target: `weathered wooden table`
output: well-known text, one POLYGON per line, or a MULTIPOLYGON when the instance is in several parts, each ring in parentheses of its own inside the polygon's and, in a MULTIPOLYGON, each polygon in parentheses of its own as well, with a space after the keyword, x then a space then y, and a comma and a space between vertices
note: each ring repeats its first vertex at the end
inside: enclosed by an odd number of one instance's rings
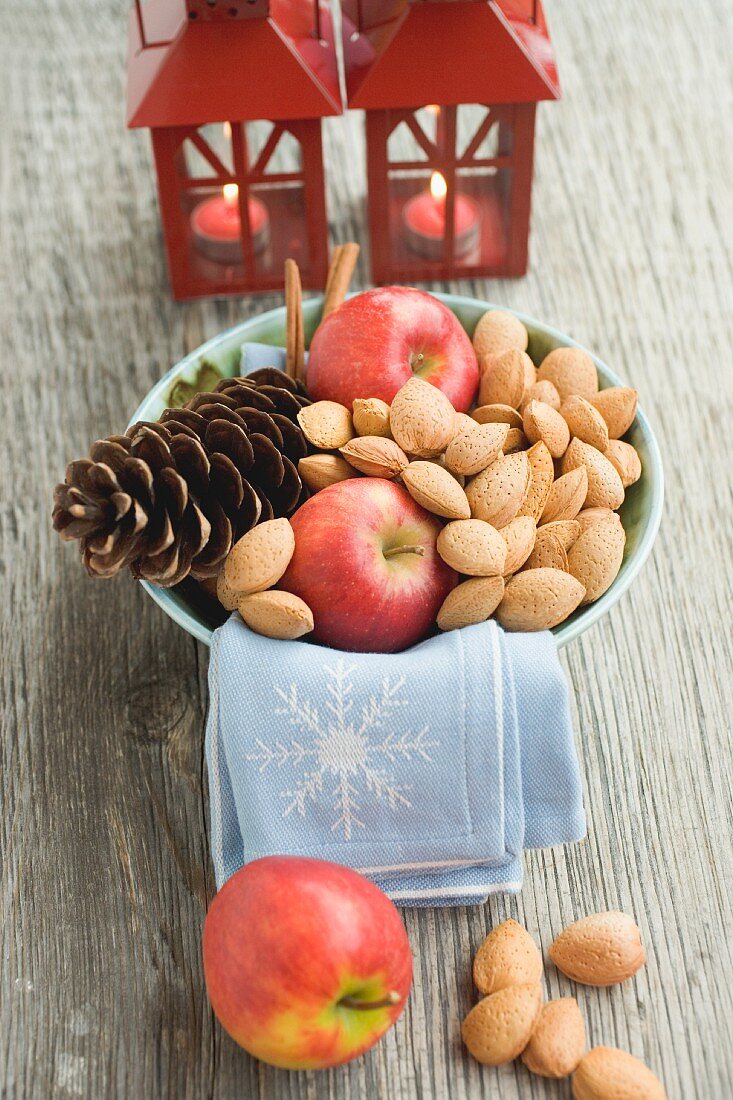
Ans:
MULTIPOLYGON (((167 293, 148 141, 122 127, 125 3, 114 0, 36 0, 7 10, 0 49, 0 367, 4 405, 0 475, 2 726, 2 915, 0 1093, 5 1097, 371 1098, 568 1097, 570 1086, 531 1078, 521 1065, 485 1071, 463 1054, 458 1025, 473 998, 468 968, 472 951, 492 924, 512 913, 547 945, 565 923, 590 911, 617 906, 636 915, 648 948, 649 964, 633 981, 609 991, 579 990, 592 1042, 620 1045, 645 1059, 666 1081, 670 1098, 724 1100, 733 1094, 733 951, 730 764, 733 705, 731 606, 733 469, 726 418, 733 410, 732 158, 729 5, 709 0, 552 5, 566 99, 541 111, 531 273, 521 281, 457 286, 549 320, 598 350, 640 393, 661 440, 669 485, 665 521, 652 559, 628 598, 564 654, 577 699, 577 725, 590 825, 585 843, 530 856, 523 895, 476 908, 406 914, 416 965, 414 990, 404 1017, 372 1054, 343 1069, 318 1075, 278 1072, 249 1059, 220 1031, 207 1005, 198 942, 213 883, 208 851, 202 744, 207 653, 167 619, 133 582, 92 583, 49 528, 50 497, 67 461, 84 453, 90 440, 121 428, 140 397, 168 366, 206 337, 278 299, 173 305, 167 293)), ((364 238, 360 119, 327 124, 333 238, 364 238)), ((548 968, 551 996, 571 988, 548 968)))

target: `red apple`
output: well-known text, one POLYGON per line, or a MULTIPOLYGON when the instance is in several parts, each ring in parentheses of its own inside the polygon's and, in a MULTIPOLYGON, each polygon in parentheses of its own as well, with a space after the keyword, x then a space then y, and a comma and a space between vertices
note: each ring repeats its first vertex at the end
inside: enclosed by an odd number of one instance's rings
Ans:
POLYGON ((479 377, 477 359, 470 339, 453 313, 433 295, 413 288, 393 286, 370 290, 347 300, 320 325, 311 343, 306 382, 313 400, 330 399, 351 408, 354 398, 378 397, 389 403, 414 373, 443 391, 457 411, 467 411, 475 398, 479 377))
POLYGON ((231 1037, 249 1053, 272 1065, 293 1069, 327 1068, 353 1059, 371 1047, 393 1025, 403 1008, 411 986, 412 960, 405 928, 395 906, 378 888, 356 872, 339 865, 315 859, 275 856, 255 860, 233 875, 214 898, 206 918, 203 935, 203 964, 208 994, 215 1014, 231 1037))
POLYGON ((457 582, 457 574, 445 564, 436 551, 436 539, 442 527, 438 520, 414 501, 402 487, 383 479, 367 477, 342 481, 315 494, 290 518, 295 535, 295 553, 278 586, 301 597, 313 611, 315 626, 311 639, 344 650, 375 652, 396 652, 422 639, 434 623, 443 600, 457 582))

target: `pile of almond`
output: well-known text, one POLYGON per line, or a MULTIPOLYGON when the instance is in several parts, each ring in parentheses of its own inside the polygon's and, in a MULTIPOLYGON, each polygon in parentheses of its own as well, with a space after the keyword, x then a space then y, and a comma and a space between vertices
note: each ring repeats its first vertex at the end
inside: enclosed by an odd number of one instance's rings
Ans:
POLYGON ((477 407, 469 414, 457 413, 440 389, 414 376, 396 394, 391 407, 379 399, 357 399, 352 409, 324 400, 302 409, 298 417, 303 433, 318 452, 299 461, 299 474, 312 492, 357 475, 399 480, 418 503, 447 522, 436 547, 446 562, 465 578, 446 598, 436 622, 447 631, 496 617, 505 629, 527 631, 555 628, 580 606, 597 600, 617 577, 623 557, 626 536, 618 513, 628 487, 641 477, 641 463, 635 448, 622 440, 636 414, 637 392, 627 387, 599 390, 597 371, 591 358, 579 348, 563 347, 548 353, 537 369, 527 353, 528 333, 522 322, 509 314, 493 309, 480 318, 473 338, 481 373, 477 407))
MULTIPOLYGON (((521 925, 510 919, 497 926, 485 939, 474 958, 473 981, 483 996, 462 1022, 462 1037, 472 1056, 484 1065, 499 1066, 520 1056, 530 1072, 552 1079, 572 1075, 572 1093, 576 1100, 664 1100, 666 1093, 660 1081, 642 1062, 624 1051, 599 1045, 587 1053, 585 1026, 576 998, 564 997, 542 1004, 543 959, 533 939, 521 925)), ((553 942, 548 955, 559 971, 579 983, 596 986, 609 986, 630 978, 647 960, 634 919, 618 911, 587 916, 566 928, 553 942)))

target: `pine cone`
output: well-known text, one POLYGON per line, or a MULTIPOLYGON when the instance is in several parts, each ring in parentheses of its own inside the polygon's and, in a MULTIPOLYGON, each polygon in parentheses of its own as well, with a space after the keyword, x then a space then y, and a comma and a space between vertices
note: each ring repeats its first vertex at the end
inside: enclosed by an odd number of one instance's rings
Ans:
POLYGON ((199 393, 182 409, 167 409, 157 423, 137 422, 122 436, 113 436, 92 444, 89 458, 70 463, 64 484, 56 486, 53 525, 64 540, 79 539, 85 567, 92 576, 111 577, 128 565, 133 575, 169 588, 190 575, 199 580, 216 575, 233 543, 260 521, 292 514, 306 494, 296 468, 299 459, 307 454, 307 443, 296 421, 298 410, 309 403, 303 387, 275 368, 265 368, 245 378, 222 379, 212 393, 199 393))

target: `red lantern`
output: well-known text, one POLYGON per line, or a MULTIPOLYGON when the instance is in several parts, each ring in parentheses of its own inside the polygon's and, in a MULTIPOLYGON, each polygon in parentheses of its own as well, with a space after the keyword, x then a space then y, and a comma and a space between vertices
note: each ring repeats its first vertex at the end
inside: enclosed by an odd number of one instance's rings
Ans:
POLYGON ((379 283, 522 274, 526 271, 536 102, 560 97, 557 72, 542 8, 538 0, 344 0, 343 39, 349 107, 366 109, 368 196, 373 279, 379 283))
POLYGON ((296 259, 305 286, 322 287, 326 275, 328 242, 320 119, 342 112, 332 23, 329 12, 309 0, 151 0, 143 6, 136 0, 129 28, 128 89, 128 126, 151 128, 161 211, 172 289, 176 298, 222 295, 281 288, 284 259, 296 259))

